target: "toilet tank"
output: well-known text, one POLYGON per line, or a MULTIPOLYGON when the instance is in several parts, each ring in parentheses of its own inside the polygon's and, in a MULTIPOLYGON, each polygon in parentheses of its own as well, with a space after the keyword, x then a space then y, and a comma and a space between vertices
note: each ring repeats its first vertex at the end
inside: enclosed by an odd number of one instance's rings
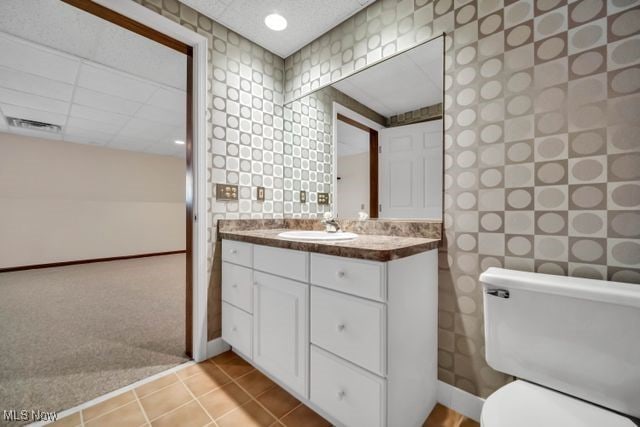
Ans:
POLYGON ((640 285, 515 271, 490 267, 480 277, 484 290, 484 306, 486 353, 487 362, 494 369, 565 393, 631 416, 640 417, 640 285))

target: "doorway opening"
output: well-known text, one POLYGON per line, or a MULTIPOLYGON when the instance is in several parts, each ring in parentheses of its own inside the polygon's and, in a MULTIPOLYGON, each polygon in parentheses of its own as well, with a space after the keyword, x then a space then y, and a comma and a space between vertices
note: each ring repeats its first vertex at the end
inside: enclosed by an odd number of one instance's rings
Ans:
POLYGON ((336 156, 337 154, 336 165, 337 185, 341 188, 337 193, 339 199, 335 201, 336 205, 336 217, 341 218, 358 217, 359 212, 365 212, 371 218, 378 218, 379 203, 378 198, 378 156, 379 150, 378 131, 357 120, 337 112, 336 137, 337 141, 336 156))
POLYGON ((186 102, 185 109, 186 115, 184 140, 176 140, 177 144, 184 146, 186 172, 185 177, 185 252, 186 256, 185 275, 185 354, 191 358, 193 354, 193 331, 192 327, 193 307, 193 272, 191 267, 193 263, 193 208, 194 204, 193 145, 193 51, 192 47, 165 34, 90 0, 61 0, 66 3, 118 26, 163 45, 169 48, 186 55, 186 102))
MULTIPOLYGON (((30 14, 25 1, 12 2, 8 7, 36 20, 43 16, 59 23, 61 16, 89 15, 93 21, 101 20, 104 24, 84 26, 98 33, 99 27, 113 36, 112 51, 130 49, 132 45, 116 39, 125 31, 158 46, 156 49, 145 51, 147 60, 153 60, 153 53, 161 49, 184 58, 181 73, 184 88, 181 95, 179 88, 170 85, 166 88, 153 77, 167 77, 167 71, 156 68, 158 73, 145 82, 145 76, 104 63, 100 59, 51 45, 77 25, 60 26, 50 39, 42 38, 39 44, 37 38, 47 34, 39 25, 29 26, 21 33, 2 19, 0 50, 17 54, 21 60, 11 62, 9 56, 3 54, 1 75, 3 95, 10 94, 15 97, 2 96, 2 107, 21 114, 12 114, 27 124, 55 122, 59 133, 45 136, 42 129, 22 127, 16 132, 0 124, 0 131, 5 147, 16 146, 30 138, 49 150, 66 145, 69 151, 110 153, 119 159, 109 167, 95 161, 68 163, 67 167, 52 158, 44 158, 40 150, 41 165, 48 165, 69 177, 69 184, 85 185, 84 194, 91 196, 101 191, 95 184, 97 169, 110 169, 120 187, 132 191, 144 184, 133 176, 125 175, 125 171, 136 171, 136 167, 126 167, 135 163, 129 157, 158 160, 148 164, 146 170, 157 172, 163 156, 181 164, 177 184, 181 196, 179 213, 171 217, 183 223, 177 234, 181 241, 176 248, 143 250, 134 244, 127 250, 108 252, 104 243, 95 238, 95 253, 82 249, 71 255, 59 256, 63 251, 39 251, 23 242, 14 245, 4 241, 5 248, 14 253, 26 248, 35 254, 55 253, 57 258, 46 257, 22 262, 2 256, 4 262, 0 266, 1 280, 24 273, 40 279, 40 284, 50 283, 61 277, 67 287, 64 295, 51 286, 46 290, 51 299, 28 283, 16 291, 31 300, 42 299, 42 309, 22 310, 15 304, 15 312, 21 311, 34 321, 25 322, 24 336, 31 339, 31 351, 27 352, 31 360, 40 356, 51 359, 54 347, 62 350, 54 355, 56 363, 36 363, 28 370, 26 359, 20 361, 21 353, 12 356, 23 369, 14 375, 21 382, 31 378, 35 384, 58 379, 64 386, 56 396, 81 401, 129 383, 137 378, 129 377, 122 381, 121 371, 128 369, 119 348, 137 356, 133 370, 141 378, 152 374, 145 367, 164 370, 166 365, 162 363, 155 364, 150 354, 169 354, 164 344, 145 334, 126 343, 120 338, 128 332, 123 317, 131 314, 134 320, 140 307, 148 309, 158 302, 159 290, 153 287, 162 279, 168 277, 175 278, 177 269, 169 268, 173 272, 165 275, 168 266, 179 264, 179 280, 182 285, 179 311, 171 309, 181 317, 177 345, 172 345, 170 364, 181 363, 190 357, 200 361, 206 357, 206 308, 206 294, 202 297, 202 286, 206 273, 205 243, 204 236, 206 216, 202 212, 206 205, 202 201, 202 184, 205 170, 201 165, 204 160, 202 141, 204 136, 204 81, 206 77, 206 40, 201 36, 191 45, 168 36, 158 30, 139 23, 130 16, 145 22, 152 12, 139 5, 110 2, 39 0, 39 4, 30 10, 39 10, 40 14, 30 14), (37 327, 35 316, 50 322, 55 317, 79 317, 80 312, 63 309, 63 302, 82 301, 80 293, 87 297, 95 287, 82 287, 85 282, 95 286, 98 276, 87 276, 86 270, 105 272, 99 281, 129 280, 133 269, 155 299, 146 299, 137 289, 128 297, 122 295, 123 286, 105 287, 93 295, 117 296, 124 310, 108 312, 100 298, 92 298, 91 304, 84 304, 82 309, 89 320, 56 328, 63 335, 59 341, 56 334, 46 339, 37 339, 31 328, 37 327), (148 139, 154 139, 160 130, 171 126, 158 116, 153 117, 154 109, 169 92, 177 96, 165 110, 169 118, 179 116, 172 108, 179 106, 183 131, 178 135, 163 135, 168 143, 165 153, 156 152, 156 146, 138 149, 124 147, 138 137, 113 139, 118 135, 124 136, 123 129, 141 134, 148 133, 148 139), (74 374, 74 369, 82 367, 77 358, 97 350, 108 367, 101 371, 96 363, 85 363, 83 372, 74 374), (82 386, 74 387, 73 377, 85 376, 85 384, 95 385, 88 396, 82 386), (123 266, 123 275, 111 274, 102 267, 117 265, 123 266), (71 176, 77 165, 91 175, 93 182, 82 175, 71 176), (82 338, 93 339, 110 349, 96 345, 82 345, 82 338), (134 126, 127 127, 139 112, 147 115, 134 126), (71 270, 81 274, 65 278, 58 272, 71 270), (154 261, 156 265, 143 271, 136 266, 154 261), (44 12, 48 6, 52 11, 65 10, 60 15, 44 12), (47 116, 44 120, 34 116, 39 109, 47 116), (66 340, 71 334, 81 338, 76 342, 66 340), (147 128, 138 125, 146 121, 155 123, 147 128), (92 73, 102 75, 103 79, 88 78, 92 73), (78 124, 95 124, 95 128, 89 129, 78 124), (38 102, 41 107, 24 104, 38 102), (46 57, 45 61, 30 61, 39 58, 46 57), (138 82, 130 86, 120 82, 138 82), (196 223, 198 215, 204 224, 196 223), (29 65, 34 65, 32 70, 24 70, 29 65), (54 375, 45 371, 50 366, 54 375), (194 52, 199 52, 194 62, 194 52), (99 312, 99 319, 92 315, 99 312), (38 94, 37 89, 47 92, 38 94), (49 111, 60 108, 61 112, 49 111), (124 104, 128 109, 119 109, 124 104), (105 3, 109 8, 97 4, 105 3), (194 290, 197 282, 201 286, 194 290), (123 14, 111 9, 119 9, 123 14)), ((65 224, 80 225, 80 218, 88 219, 95 224, 86 228, 106 238, 116 237, 104 220, 111 211, 98 207, 94 216, 84 216, 77 210, 66 215, 65 224)), ((156 200, 137 200, 151 210, 135 210, 137 220, 143 225, 155 222, 160 218, 167 218, 161 212, 162 203, 156 200)), ((21 225, 4 221, 3 232, 12 228, 33 228, 52 218, 61 209, 49 208, 45 210, 31 210, 42 215, 39 219, 32 215, 21 225)), ((151 24, 171 34, 180 34, 175 24, 160 16, 154 17, 151 24)), ((136 234, 136 227, 130 227, 120 235, 131 234, 138 243, 147 243, 163 233, 161 229, 143 236, 136 234)), ((12 407, 46 407, 52 409, 71 406, 73 401, 52 403, 48 401, 32 405, 23 400, 12 407)), ((43 178, 32 187, 40 192, 46 186, 62 191, 71 192, 72 185, 54 185, 43 178)), ((70 242, 71 235, 59 232, 63 229, 54 223, 48 230, 57 235, 59 249, 70 242)), ((155 337, 161 339, 176 327, 157 325, 154 321, 146 322, 139 323, 162 332, 155 337)), ((80 49, 89 45, 91 34, 83 34, 82 41, 67 39, 80 49)), ((30 159, 23 157, 12 157, 16 167, 27 165, 30 159)), ((125 206, 128 196, 118 196, 108 201, 125 206)), ((17 332, 5 323, 2 335, 6 337, 17 332)), ((14 395, 19 392, 9 382, 7 389, 14 395)), ((167 311, 168 304, 157 311, 158 316, 167 311)), ((35 397, 35 389, 27 387, 28 393, 35 397)), ((3 108, 0 123, 8 116, 3 108)), ((190 32, 185 28, 183 33, 188 41, 190 32)), ((154 182, 154 190, 162 186, 160 182, 154 182)), ((104 178, 101 183, 107 186, 110 178, 104 178)), ((96 205, 95 200, 84 203, 96 205)), ((64 157, 62 149, 57 157, 64 157)), ((2 403, 11 403, 1 397, 2 403)), ((145 62, 141 57, 136 63, 145 62)), ((85 239, 89 244, 93 239, 85 239)))

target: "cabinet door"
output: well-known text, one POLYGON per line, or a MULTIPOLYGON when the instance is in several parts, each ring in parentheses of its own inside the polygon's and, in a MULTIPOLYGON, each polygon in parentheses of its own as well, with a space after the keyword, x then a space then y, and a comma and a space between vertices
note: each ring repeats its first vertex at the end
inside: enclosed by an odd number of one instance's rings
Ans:
POLYGON ((308 399, 308 355, 309 341, 308 332, 309 328, 308 309, 308 285, 268 274, 256 272, 254 274, 254 354, 254 362, 278 380, 303 396, 308 399))

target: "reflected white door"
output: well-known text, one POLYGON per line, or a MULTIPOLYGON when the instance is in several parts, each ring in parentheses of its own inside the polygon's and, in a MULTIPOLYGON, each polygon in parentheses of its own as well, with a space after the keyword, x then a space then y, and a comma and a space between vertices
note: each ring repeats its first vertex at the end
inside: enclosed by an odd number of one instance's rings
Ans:
POLYGON ((384 129, 380 131, 379 177, 380 218, 442 218, 443 135, 441 119, 427 122, 384 129))

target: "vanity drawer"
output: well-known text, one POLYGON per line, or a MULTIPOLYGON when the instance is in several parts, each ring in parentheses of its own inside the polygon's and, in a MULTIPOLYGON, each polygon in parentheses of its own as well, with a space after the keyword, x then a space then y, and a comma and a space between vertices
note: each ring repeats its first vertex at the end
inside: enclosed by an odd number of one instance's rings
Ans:
POLYGON ((272 247, 259 245, 254 245, 254 269, 304 282, 308 282, 309 261, 309 257, 307 252, 272 247))
POLYGON ((223 261, 225 261, 249 267, 252 267, 252 244, 230 240, 222 240, 222 253, 221 257, 223 261))
POLYGON ((345 426, 385 426, 386 408, 386 381, 312 345, 310 363, 310 400, 345 426))
POLYGON ((311 283, 317 285, 355 295, 380 301, 386 301, 386 263, 346 258, 313 253, 311 257, 311 283))
POLYGON ((311 293, 311 342, 316 345, 375 373, 384 376, 386 372, 386 306, 380 303, 312 286, 311 293))
POLYGON ((223 340, 247 357, 251 359, 252 357, 252 316, 245 312, 223 301, 222 304, 222 336, 223 340))
POLYGON ((253 272, 250 268, 244 267, 226 262, 222 262, 222 300, 227 302, 249 313, 252 313, 253 307, 253 272))

